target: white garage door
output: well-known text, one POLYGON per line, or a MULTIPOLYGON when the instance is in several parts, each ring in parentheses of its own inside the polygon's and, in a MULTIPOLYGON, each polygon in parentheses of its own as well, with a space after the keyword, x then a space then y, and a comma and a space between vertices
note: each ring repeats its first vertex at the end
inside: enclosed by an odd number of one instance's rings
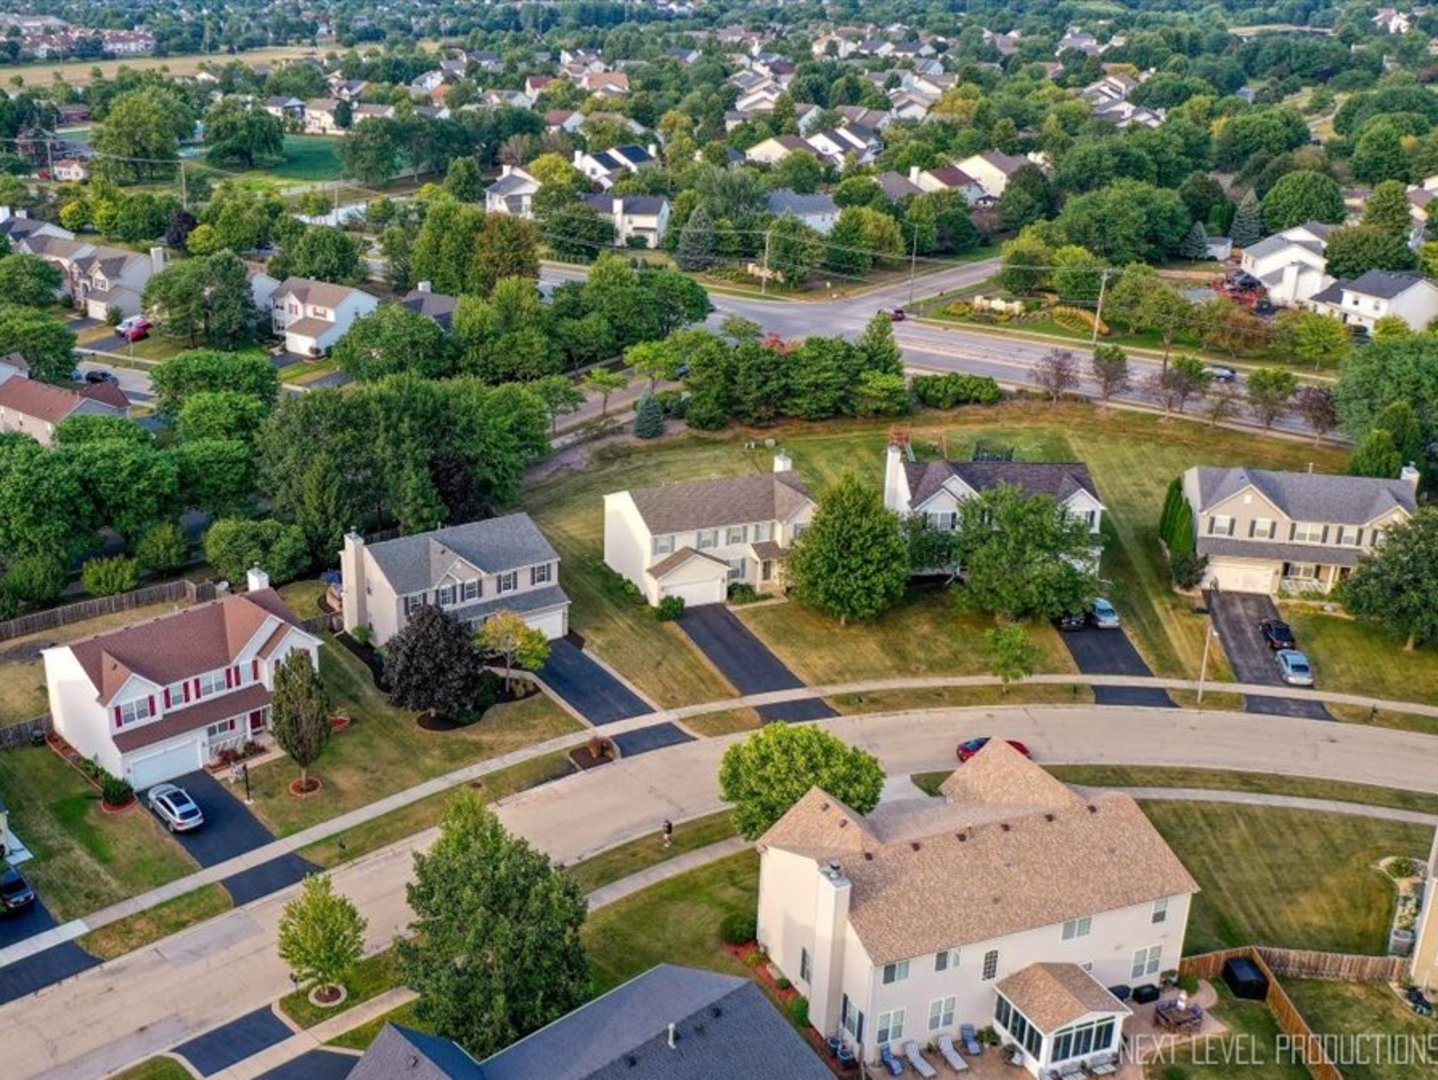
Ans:
POLYGON ((551 640, 564 637, 567 631, 566 608, 555 611, 533 614, 525 618, 528 625, 545 633, 546 637, 551 640))
POLYGON ((1243 566, 1228 566, 1220 568, 1217 574, 1221 588, 1227 591, 1259 593, 1267 594, 1271 591, 1273 575, 1271 569, 1243 566))
POLYGON ((683 598, 687 606, 699 605, 722 602, 725 598, 723 594, 723 583, 712 580, 706 581, 668 584, 661 586, 661 596, 677 596, 683 598))
POLYGON ((142 791, 151 786, 199 768, 200 764, 195 744, 191 741, 148 756, 134 759, 128 763, 128 778, 135 791, 142 791))

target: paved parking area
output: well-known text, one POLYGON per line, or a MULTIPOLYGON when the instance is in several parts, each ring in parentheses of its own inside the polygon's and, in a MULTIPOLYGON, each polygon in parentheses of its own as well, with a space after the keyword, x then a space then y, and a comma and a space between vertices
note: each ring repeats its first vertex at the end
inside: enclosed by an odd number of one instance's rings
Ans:
MULTIPOLYGON (((1219 636, 1231 668, 1239 681, 1263 685, 1283 686, 1272 651, 1264 640, 1258 626, 1263 619, 1280 619, 1280 614, 1271 597, 1264 594, 1210 591, 1205 596, 1213 625, 1219 636)), ((1321 702, 1293 699, 1245 696, 1245 711, 1270 715, 1280 715, 1329 720, 1334 719, 1321 702)))
MULTIPOLYGON (((1081 673, 1089 674, 1131 675, 1141 677, 1151 676, 1152 672, 1123 629, 1102 630, 1091 626, 1077 631, 1060 631, 1060 635, 1081 673)), ((1166 690, 1150 687, 1093 687, 1096 704, 1156 707, 1176 707, 1166 690)))
POLYGON ((71 941, 44 950, 0 969, 0 1005, 29 995, 88 969, 99 965, 101 961, 89 954, 71 941))
MULTIPOLYGON (((679 621, 680 626, 695 644, 736 688, 742 696, 781 690, 802 688, 805 684, 728 608, 718 603, 687 608, 679 621)), ((757 711, 764 721, 821 719, 836 716, 835 712, 819 698, 758 707, 757 711)))
POLYGON ((307 1052, 259 1076, 256 1080, 345 1080, 358 1062, 357 1056, 336 1051, 317 1049, 307 1052))
POLYGON ((592 724, 599 726, 652 712, 652 707, 569 640, 552 640, 549 660, 538 674, 550 688, 592 724))
POLYGON ((614 736, 612 740, 624 758, 694 740, 694 737, 688 734, 674 724, 666 722, 641 728, 614 736))
POLYGON ((275 839, 269 829, 231 791, 230 787, 202 769, 176 778, 173 782, 185 790, 199 806, 206 820, 199 829, 173 834, 178 842, 203 867, 213 866, 263 846, 275 839))
POLYGON ((295 1033, 275 1013, 269 1005, 242 1016, 176 1047, 172 1052, 188 1061, 201 1076, 211 1076, 291 1037, 295 1033))

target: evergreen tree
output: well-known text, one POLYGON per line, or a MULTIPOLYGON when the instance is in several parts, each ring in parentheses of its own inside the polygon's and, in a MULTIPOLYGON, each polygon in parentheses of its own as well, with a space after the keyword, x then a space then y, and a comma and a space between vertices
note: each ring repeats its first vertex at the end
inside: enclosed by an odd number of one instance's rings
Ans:
POLYGON ((1347 467, 1349 475, 1391 479, 1396 478, 1403 464, 1402 456, 1397 447, 1392 432, 1376 427, 1367 433, 1350 458, 1347 467))
POLYGON ((1202 221, 1195 221, 1184 240, 1179 252, 1185 259, 1196 260, 1203 260, 1207 258, 1207 231, 1202 221))
POLYGON ((703 271, 713 265, 715 237, 713 220, 707 208, 701 204, 690 216, 681 230, 675 256, 676 263, 682 271, 703 271))
POLYGON ((657 438, 663 434, 664 430, 663 408, 653 394, 646 394, 639 402, 635 413, 634 432, 637 437, 643 439, 657 438))
POLYGON ((863 370, 900 376, 903 372, 902 353, 895 340, 891 317, 881 310, 871 317, 856 344, 861 356, 863 370))
POLYGON ((478 164, 474 157, 456 157, 450 164, 443 185, 445 191, 461 202, 475 202, 484 198, 484 181, 478 164))
POLYGON ((310 790, 308 769, 319 757, 327 743, 332 730, 330 700, 307 650, 292 649, 275 670, 271 728, 275 740, 300 769, 299 791, 310 790))
POLYGON ((1244 248, 1256 243, 1261 238, 1261 207, 1256 195, 1251 189, 1244 197, 1239 204, 1230 229, 1230 237, 1235 247, 1244 248))

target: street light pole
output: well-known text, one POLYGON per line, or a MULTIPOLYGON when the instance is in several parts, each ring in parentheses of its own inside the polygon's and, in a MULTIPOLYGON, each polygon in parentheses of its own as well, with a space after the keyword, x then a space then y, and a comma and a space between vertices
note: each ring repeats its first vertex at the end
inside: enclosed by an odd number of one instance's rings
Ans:
POLYGON ((909 285, 908 305, 912 305, 914 301, 917 248, 917 224, 911 224, 913 231, 909 285))
POLYGON ((1210 624, 1206 630, 1197 693, 1197 703, 1201 704, 1203 698, 1207 667, 1210 651, 1211 642, 1217 635, 1210 624))
POLYGON ((1097 303, 1091 339, 1091 347, 1096 348, 1102 316, 1102 311, 1105 295, 1108 270, 1101 271, 1101 283, 1097 303))

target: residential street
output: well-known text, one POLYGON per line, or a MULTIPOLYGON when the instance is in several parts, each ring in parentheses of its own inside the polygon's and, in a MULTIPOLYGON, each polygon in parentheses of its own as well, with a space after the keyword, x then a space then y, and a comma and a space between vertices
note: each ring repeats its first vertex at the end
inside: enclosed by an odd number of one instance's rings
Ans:
MULTIPOLYGON (((838 718, 821 722, 826 729, 879 755, 892 775, 950 767, 957 740, 980 734, 1023 739, 1041 762, 1123 763, 1251 769, 1438 791, 1430 737, 1400 731, 1282 717, 1255 718, 1236 713, 1084 707, 990 708, 838 718)), ((6 1049, 6 1076, 70 1078, 102 1075, 251 1012, 289 990, 289 975, 275 953, 276 925, 287 894, 280 893, 0 1009, 0 1042, 6 1049)), ((570 861, 655 830, 665 817, 680 823, 719 808, 716 772, 719 756, 737 736, 686 743, 527 791, 499 805, 502 820, 560 861, 570 861)), ((407 921, 404 893, 413 851, 431 841, 427 832, 336 871, 336 887, 356 901, 369 918, 368 940, 372 949, 383 946, 407 921)))

